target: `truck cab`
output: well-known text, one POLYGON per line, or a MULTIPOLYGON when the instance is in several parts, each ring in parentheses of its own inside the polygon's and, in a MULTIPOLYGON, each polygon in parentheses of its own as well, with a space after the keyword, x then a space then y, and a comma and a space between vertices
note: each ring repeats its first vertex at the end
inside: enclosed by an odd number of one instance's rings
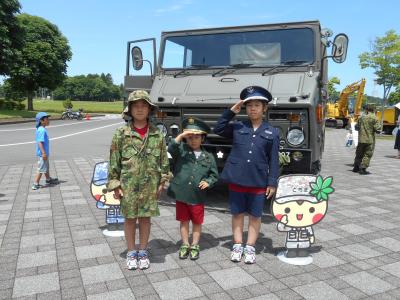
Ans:
MULTIPOLYGON (((331 41, 332 32, 327 29, 322 30, 319 21, 302 22, 188 30, 162 32, 159 53, 157 60, 155 39, 147 39, 128 42, 125 84, 126 94, 137 89, 149 90, 151 99, 159 108, 154 121, 167 138, 173 138, 179 134, 181 121, 188 116, 200 118, 213 128, 222 112, 237 102, 243 88, 253 85, 262 86, 272 93, 273 99, 269 104, 265 120, 280 131, 280 151, 290 157, 290 163, 283 167, 283 173, 318 173, 324 145, 325 128, 324 123, 324 113, 327 96, 327 59, 331 58, 340 64, 346 57, 348 39, 345 34, 339 34, 331 41), (327 55, 327 47, 332 47, 332 55, 327 55)), ((209 133, 205 142, 206 149, 215 154, 218 166, 222 167, 230 151, 232 141, 209 133)), ((247 117, 243 110, 235 117, 239 120, 247 117)))

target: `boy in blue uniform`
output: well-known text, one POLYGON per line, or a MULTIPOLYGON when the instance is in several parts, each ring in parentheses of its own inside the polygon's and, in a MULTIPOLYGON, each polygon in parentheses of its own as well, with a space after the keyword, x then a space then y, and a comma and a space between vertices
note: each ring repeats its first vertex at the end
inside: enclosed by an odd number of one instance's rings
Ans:
POLYGON ((46 184, 50 184, 59 182, 57 178, 51 178, 49 174, 49 140, 47 130, 45 127, 49 125, 49 117, 51 116, 44 112, 39 112, 36 116, 36 154, 38 157, 38 171, 31 189, 36 190, 40 188, 39 182, 41 178, 42 174, 45 174, 46 180, 46 184))
POLYGON ((229 200, 232 217, 233 245, 231 256, 232 261, 239 262, 244 254, 244 262, 250 264, 255 263, 255 245, 261 225, 261 219, 265 198, 271 199, 275 195, 279 173, 279 135, 278 130, 262 120, 268 108, 268 103, 272 100, 272 96, 266 89, 256 86, 251 86, 244 89, 240 95, 240 99, 232 108, 225 111, 220 118, 214 129, 216 134, 233 139, 232 148, 220 178, 229 183, 229 200), (249 120, 229 123, 241 109, 244 104, 249 120), (245 247, 242 246, 243 240, 244 215, 246 212, 249 216, 248 238, 245 247))
POLYGON ((202 121, 194 118, 187 118, 182 123, 183 133, 177 136, 169 145, 168 150, 172 157, 174 168, 174 177, 168 190, 168 195, 176 200, 176 218, 180 223, 180 230, 182 241, 182 245, 179 251, 179 259, 185 259, 190 256, 190 259, 195 260, 199 257, 200 248, 199 243, 202 225, 204 218, 204 205, 206 193, 205 191, 213 186, 217 182, 218 174, 215 158, 201 146, 205 136, 209 133, 210 129, 208 125, 202 121), (189 222, 192 221, 192 244, 189 243, 189 222), (186 139, 186 143, 181 143, 182 139, 186 139))

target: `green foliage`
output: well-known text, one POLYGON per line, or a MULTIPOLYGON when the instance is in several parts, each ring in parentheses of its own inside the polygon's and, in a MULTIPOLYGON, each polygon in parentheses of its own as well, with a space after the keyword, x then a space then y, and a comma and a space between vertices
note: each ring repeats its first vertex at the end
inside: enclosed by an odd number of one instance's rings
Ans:
POLYGON ((335 85, 341 84, 340 83, 340 79, 337 77, 332 77, 328 82, 328 92, 329 98, 332 102, 336 102, 338 100, 340 93, 340 92, 336 90, 335 85))
POLYGON ((367 68, 372 68, 376 71, 374 73, 377 77, 377 83, 383 86, 384 90, 383 100, 386 101, 392 87, 397 86, 400 82, 400 36, 396 34, 395 30, 389 30, 385 36, 376 38, 372 45, 370 52, 364 52, 359 55, 360 65, 362 69, 367 68))
POLYGON ((326 200, 327 202, 329 194, 333 193, 335 191, 332 187, 333 178, 329 176, 324 179, 319 175, 318 174, 316 182, 312 183, 310 183, 310 185, 312 189, 310 192, 310 194, 317 198, 318 201, 326 200))
POLYGON ((54 90, 53 95, 54 99, 61 100, 67 99, 78 100, 103 101, 109 101, 120 100, 122 97, 122 93, 120 88, 118 85, 114 85, 111 75, 102 73, 101 75, 95 74, 81 75, 72 77, 68 77, 61 86, 54 90))
POLYGON ((40 87, 47 88, 53 90, 64 80, 67 67, 67 63, 71 58, 72 54, 67 40, 61 33, 55 25, 42 18, 26 14, 17 15, 17 18, 23 38, 23 47, 16 57, 15 61, 12 66, 9 73, 10 76, 9 81, 13 89, 26 92, 28 97, 28 110, 33 110, 33 92, 40 87))
POLYGON ((73 108, 73 104, 72 104, 71 100, 67 99, 68 100, 64 100, 63 103, 63 107, 66 109, 71 109, 73 108))
POLYGON ((0 3, 0 75, 4 75, 9 74, 11 64, 15 61, 15 55, 18 54, 22 47, 19 25, 16 16, 19 13, 20 7, 18 0, 1 0, 0 3))
POLYGON ((395 91, 391 92, 388 99, 388 104, 393 105, 400 102, 400 86, 397 86, 395 91))
POLYGON ((18 91, 13 89, 10 84, 8 78, 1 87, 1 93, 2 95, 5 99, 0 102, 0 109, 13 110, 21 110, 25 109, 25 105, 22 102, 25 98, 24 94, 18 91))

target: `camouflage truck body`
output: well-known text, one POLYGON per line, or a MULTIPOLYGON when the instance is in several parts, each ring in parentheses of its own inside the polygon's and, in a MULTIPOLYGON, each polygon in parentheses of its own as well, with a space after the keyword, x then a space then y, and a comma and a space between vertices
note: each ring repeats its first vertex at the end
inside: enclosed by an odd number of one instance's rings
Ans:
MULTIPOLYGON (((158 62, 155 58, 155 40, 151 39, 128 42, 127 53, 127 70, 125 80, 126 93, 141 88, 148 89, 153 102, 160 107, 154 122, 167 136, 174 137, 179 133, 182 119, 188 116, 202 118, 212 129, 223 110, 238 102, 241 89, 251 85, 262 86, 270 91, 273 97, 265 117, 269 123, 280 130, 280 150, 291 156, 291 163, 284 168, 284 173, 317 173, 320 169, 320 162, 324 146, 324 108, 327 97, 326 85, 327 81, 327 61, 326 48, 333 43, 327 40, 330 35, 322 32, 319 21, 304 22, 190 30, 167 32, 162 32, 158 62), (153 54, 143 54, 141 48, 136 45, 147 42, 153 45, 153 54), (150 63, 151 75, 136 74, 144 63, 150 63)), ((205 143, 206 149, 215 154, 218 166, 222 167, 230 151, 231 141, 210 133, 205 143)), ((243 111, 236 117, 245 118, 245 112, 243 111)))

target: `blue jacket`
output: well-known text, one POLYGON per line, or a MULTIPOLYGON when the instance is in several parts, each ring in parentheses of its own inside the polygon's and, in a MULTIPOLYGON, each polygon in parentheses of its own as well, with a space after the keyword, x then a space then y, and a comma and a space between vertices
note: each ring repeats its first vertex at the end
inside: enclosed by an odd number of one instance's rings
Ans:
POLYGON ((232 149, 226 163, 220 178, 229 183, 250 187, 258 187, 263 188, 269 186, 277 187, 277 181, 279 174, 279 135, 278 130, 264 121, 255 132, 250 121, 238 121, 233 123, 229 123, 235 115, 229 108, 220 117, 214 129, 215 133, 224 137, 233 139, 232 149))

